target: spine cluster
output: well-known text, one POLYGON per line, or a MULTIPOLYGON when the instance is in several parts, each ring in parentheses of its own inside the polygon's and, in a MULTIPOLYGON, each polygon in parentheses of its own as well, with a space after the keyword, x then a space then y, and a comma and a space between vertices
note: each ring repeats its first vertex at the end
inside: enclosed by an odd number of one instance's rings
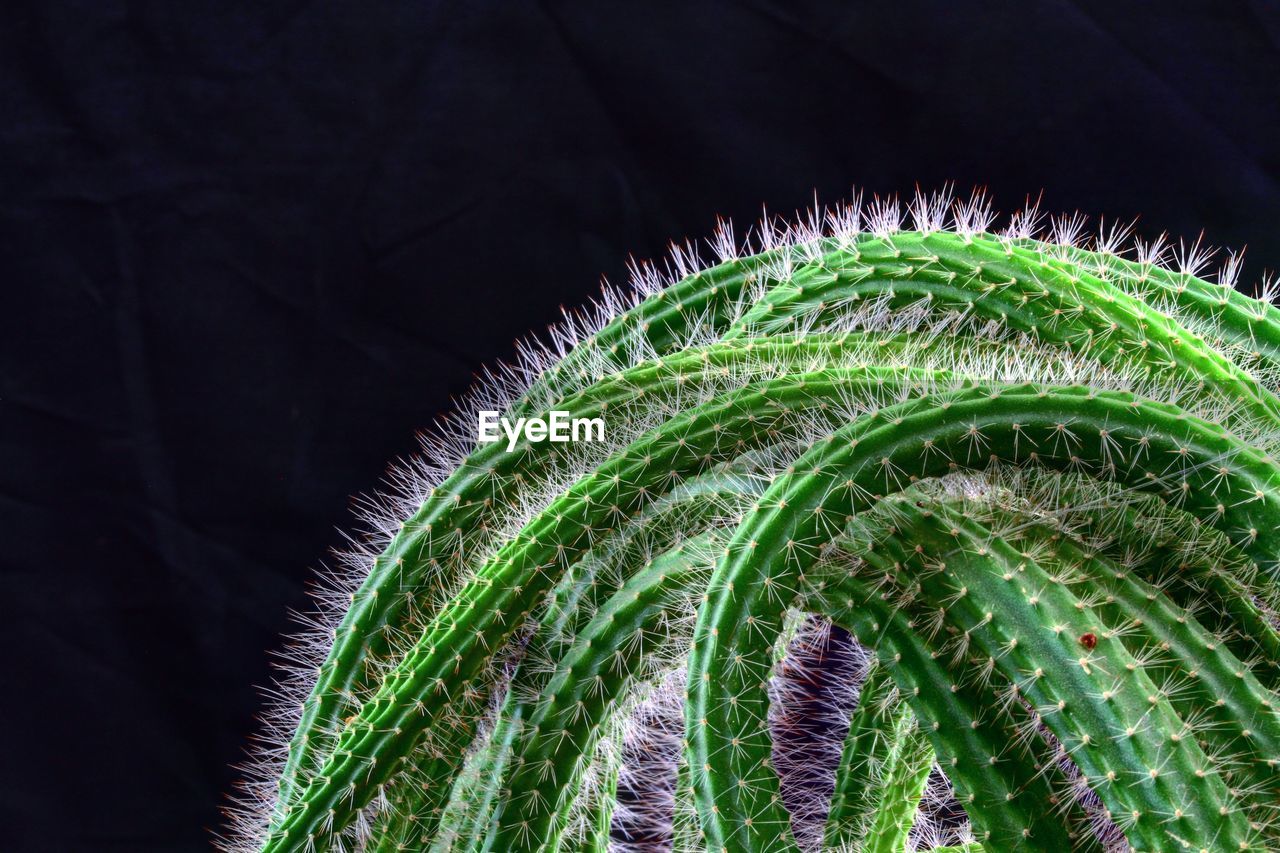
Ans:
POLYGON ((766 219, 743 248, 725 226, 711 243, 718 261, 705 265, 689 245, 674 249, 667 271, 638 266, 630 291, 607 289, 594 309, 567 317, 546 345, 525 347, 517 364, 493 371, 367 513, 373 532, 333 571, 308 633, 288 647, 263 751, 233 817, 226 848, 263 851, 784 850, 1280 850, 1280 636, 1277 619, 1280 542, 1280 310, 1235 288, 1236 256, 1209 278, 1207 249, 1134 240, 1114 226, 1086 241, 1079 216, 1042 225, 1036 210, 1018 211, 1001 231, 984 196, 954 202, 948 194, 811 211, 790 227, 766 219), (516 424, 549 417, 604 424, 598 441, 548 443, 518 432, 495 443, 474 441, 478 412, 516 424))

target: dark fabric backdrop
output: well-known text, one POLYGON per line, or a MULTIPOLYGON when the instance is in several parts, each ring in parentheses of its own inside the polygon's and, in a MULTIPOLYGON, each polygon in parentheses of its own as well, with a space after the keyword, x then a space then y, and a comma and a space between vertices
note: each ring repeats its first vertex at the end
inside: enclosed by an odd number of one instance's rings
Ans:
POLYGON ((984 183, 1007 208, 1043 190, 1047 209, 1143 218, 1139 228, 1250 248, 1247 280, 1280 263, 1280 13, 1264 0, 1136 4, 1043 0, 972 6, 947 2, 501 3, 155 2, 7 2, 0 28, 0 589, 4 684, 0 847, 9 850, 181 850, 206 848, 252 729, 270 659, 313 571, 350 523, 350 496, 370 489, 483 363, 511 355, 513 339, 594 293, 600 275, 622 281, 627 255, 657 256, 669 239, 708 235, 717 214, 748 224, 765 203, 778 212, 846 195, 852 183, 878 193, 984 183))

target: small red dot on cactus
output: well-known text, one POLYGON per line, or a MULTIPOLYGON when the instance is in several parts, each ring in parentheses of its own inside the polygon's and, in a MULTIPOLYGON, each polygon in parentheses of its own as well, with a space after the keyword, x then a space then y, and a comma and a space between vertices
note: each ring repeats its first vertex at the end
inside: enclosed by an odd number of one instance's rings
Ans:
POLYGON ((1080 644, 1090 651, 1096 647, 1098 639, 1094 633, 1089 632, 1081 635, 1079 639, 1080 644))

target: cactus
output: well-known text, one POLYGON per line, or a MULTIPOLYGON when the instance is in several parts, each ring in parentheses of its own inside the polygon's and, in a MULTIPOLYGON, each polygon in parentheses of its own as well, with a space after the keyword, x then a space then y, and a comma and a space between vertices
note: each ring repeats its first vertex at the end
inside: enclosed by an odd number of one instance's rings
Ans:
POLYGON ((1016 212, 1001 232, 983 194, 956 203, 947 194, 812 211, 787 227, 767 218, 744 249, 726 225, 711 242, 719 261, 704 266, 690 244, 674 248, 668 270, 638 265, 630 291, 607 288, 593 310, 568 316, 547 345, 526 345, 517 364, 492 371, 429 442, 428 455, 397 471, 391 495, 366 505, 372 532, 331 576, 307 635, 289 647, 266 738, 224 843, 229 850, 598 850, 652 844, 702 850, 1263 850, 1280 848, 1280 749, 1277 555, 1280 551, 1280 311, 1235 289, 1236 255, 1210 280, 1204 247, 1137 241, 1115 226, 1086 241, 1079 216, 1055 221, 1046 233, 1034 208, 1016 212), (603 442, 474 442, 478 411, 528 418, 555 411, 606 422, 603 442), (822 688, 833 723, 804 729, 796 673, 822 688), (822 661, 837 631, 857 675, 822 661), (816 743, 786 757, 796 731, 816 743))

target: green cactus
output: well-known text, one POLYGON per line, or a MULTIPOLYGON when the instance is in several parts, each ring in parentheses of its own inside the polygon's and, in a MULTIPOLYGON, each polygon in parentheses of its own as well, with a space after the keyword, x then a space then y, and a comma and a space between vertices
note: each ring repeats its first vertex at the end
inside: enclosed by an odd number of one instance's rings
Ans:
POLYGON ((892 676, 877 666, 862 683, 857 707, 852 719, 837 775, 838 788, 834 792, 826 823, 827 845, 844 844, 854 849, 887 853, 897 853, 904 849, 934 758, 933 751, 906 702, 900 700, 892 676))
POLYGON ((946 194, 912 201, 908 230, 896 202, 813 211, 789 228, 767 220, 744 252, 726 228, 712 242, 720 261, 705 267, 688 245, 674 250, 669 271, 637 267, 633 293, 607 289, 595 311, 569 317, 548 346, 524 348, 518 364, 495 371, 370 514, 375 529, 321 598, 313 633, 290 648, 269 740, 225 841, 233 850, 601 850, 650 838, 682 850, 1280 850, 1279 586, 1280 522, 1280 310, 1234 290, 1234 255, 1214 282, 1200 276, 1209 252, 1136 241, 1114 228, 1085 243, 1077 217, 1040 234, 1035 210, 1019 211, 1000 234, 983 195, 953 204, 946 194), (808 760, 777 760, 787 736, 788 670, 822 682, 809 634, 839 629, 855 637, 862 672, 830 687, 836 723, 820 727, 808 760), (518 419, 556 411, 605 421, 603 441, 475 443, 479 410, 518 419))

